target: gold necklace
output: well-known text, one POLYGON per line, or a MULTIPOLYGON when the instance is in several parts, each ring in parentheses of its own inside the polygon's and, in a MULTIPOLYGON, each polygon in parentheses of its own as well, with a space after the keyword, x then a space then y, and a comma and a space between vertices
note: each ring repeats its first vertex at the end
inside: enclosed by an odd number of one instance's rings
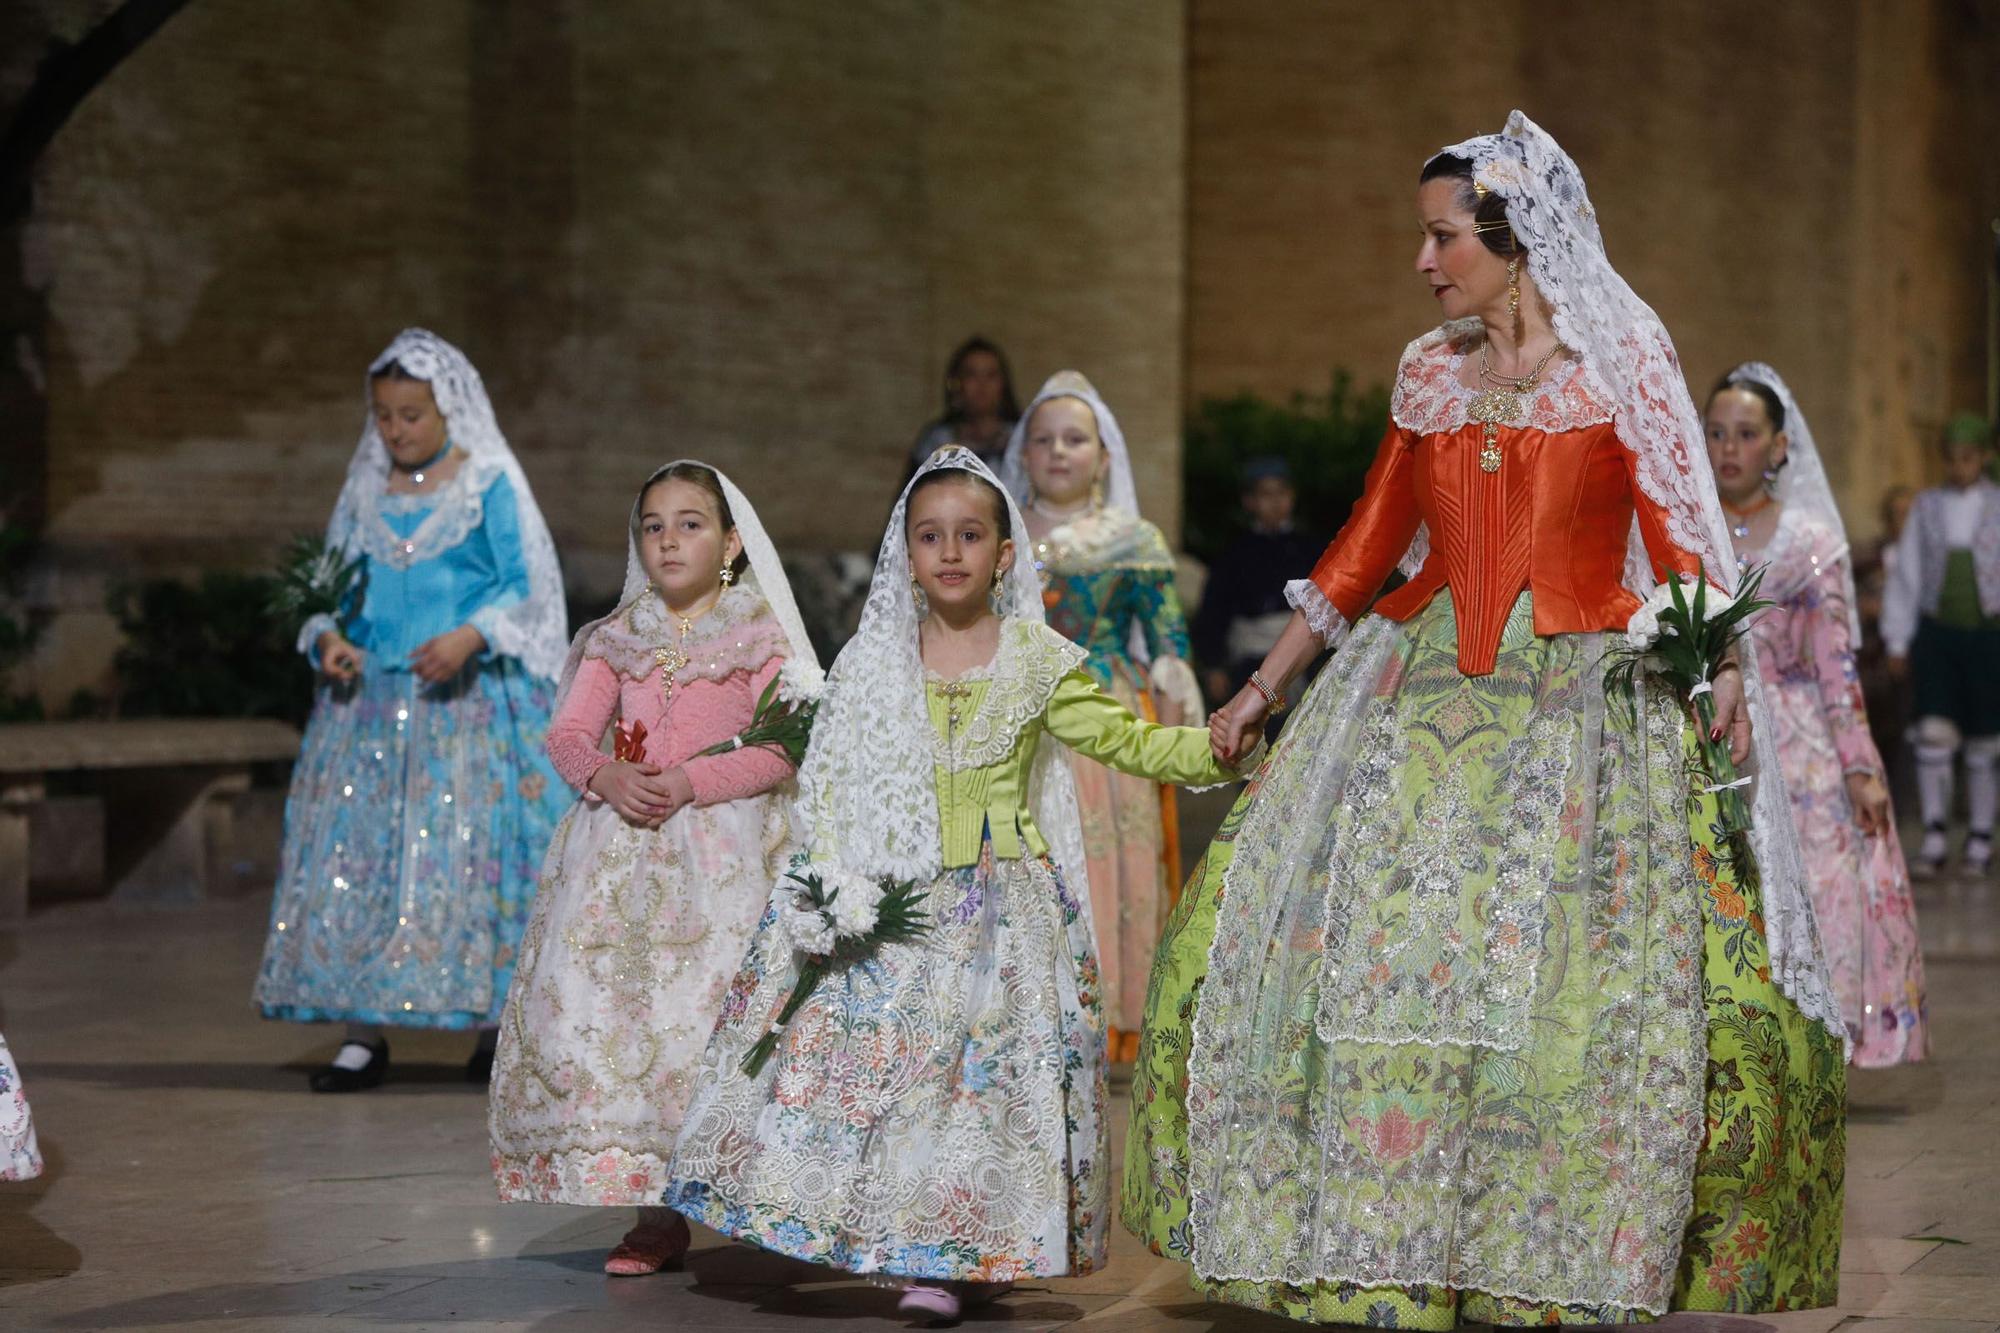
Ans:
POLYGON ((678 672, 688 666, 691 660, 686 650, 686 644, 692 632, 695 616, 706 614, 711 607, 686 615, 674 611, 661 597, 661 603, 677 623, 679 641, 676 645, 655 647, 654 653, 662 674, 663 702, 670 700, 678 672))
POLYGON ((1468 420, 1481 423, 1483 427, 1479 462, 1482 470, 1490 474, 1499 471, 1503 456, 1497 439, 1499 424, 1519 425, 1523 414, 1525 398, 1536 386, 1542 373, 1564 346, 1559 342, 1546 353, 1527 375, 1519 377, 1504 376, 1492 370, 1488 360, 1488 344, 1482 341, 1479 356, 1479 372, 1482 382, 1496 386, 1484 388, 1469 404, 1466 414, 1468 420))

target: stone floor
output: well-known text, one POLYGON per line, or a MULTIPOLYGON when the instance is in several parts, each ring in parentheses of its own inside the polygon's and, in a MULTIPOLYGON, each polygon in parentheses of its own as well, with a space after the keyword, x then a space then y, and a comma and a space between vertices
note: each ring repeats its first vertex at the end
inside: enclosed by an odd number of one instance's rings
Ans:
MULTIPOLYGON (((395 1037, 395 1079, 377 1092, 345 1098, 309 1096, 303 1074, 333 1051, 325 1031, 258 1022, 246 1002, 264 925, 264 903, 251 901, 148 911, 75 903, 38 913, 21 932, 0 936, 0 1022, 22 1066, 50 1169, 39 1182, 0 1186, 0 1329, 385 1329, 394 1328, 846 1330, 897 1327, 893 1293, 701 1235, 684 1271, 646 1279, 605 1280, 597 1266, 627 1222, 623 1212, 497 1205, 486 1174, 483 1092, 460 1081, 467 1038, 424 1034, 395 1037)), ((1939 1058, 1923 1067, 1853 1076, 1847 1221, 1840 1309, 1757 1319, 1675 1316, 1668 1329, 1969 1333, 2000 1328, 2000 889, 1944 882, 1922 888, 1921 906, 1939 1058)), ((1112 1264, 1097 1278, 1030 1285, 967 1323, 1025 1329, 1277 1331, 1295 1326, 1193 1298, 1180 1267, 1152 1258, 1115 1230, 1112 1264)))

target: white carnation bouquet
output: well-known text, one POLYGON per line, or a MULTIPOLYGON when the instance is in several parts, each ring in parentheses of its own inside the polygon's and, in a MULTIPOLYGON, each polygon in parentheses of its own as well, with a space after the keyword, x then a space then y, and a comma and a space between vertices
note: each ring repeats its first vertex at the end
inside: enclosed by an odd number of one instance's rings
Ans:
POLYGON ((927 893, 908 881, 879 880, 820 863, 801 861, 786 875, 787 901, 780 903, 778 926, 799 956, 797 981, 776 1019, 740 1062, 743 1073, 755 1077, 775 1052, 779 1036, 823 980, 833 973, 864 960, 883 945, 915 941, 928 931, 928 920, 922 909, 927 893))

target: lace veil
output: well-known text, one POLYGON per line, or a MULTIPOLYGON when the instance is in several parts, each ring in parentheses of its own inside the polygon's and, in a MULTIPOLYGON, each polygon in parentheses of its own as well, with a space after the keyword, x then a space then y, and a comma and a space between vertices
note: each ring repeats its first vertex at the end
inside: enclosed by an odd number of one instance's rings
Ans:
MULTIPOLYGON (((1708 461, 1703 420, 1689 392, 1672 343, 1660 319, 1610 264, 1580 170, 1550 135, 1516 109, 1501 133, 1479 136, 1441 151, 1472 162, 1475 181, 1504 199, 1509 223, 1527 249, 1527 267, 1552 311, 1555 332, 1580 360, 1582 373, 1614 408, 1618 437, 1635 455, 1637 484, 1665 512, 1669 537, 1702 560, 1712 582, 1733 589, 1736 575, 1733 550, 1708 461)), ((1742 671, 1754 732, 1753 842, 1765 901, 1765 924, 1773 977, 1806 1015, 1845 1035, 1806 891, 1802 857, 1776 750, 1777 727, 1765 700, 1754 652, 1743 653, 1742 671)), ((1634 529, 1627 579, 1641 595, 1651 591, 1652 578, 1634 529)))
POLYGON ((463 542, 482 523, 484 495, 497 477, 506 475, 513 489, 530 587, 525 598, 480 617, 493 654, 517 657, 532 674, 553 680, 563 666, 567 616, 562 580, 553 540, 522 470, 500 430, 480 375, 459 348, 425 329, 413 328, 403 331, 372 363, 364 385, 365 425, 328 528, 327 546, 401 568, 431 559, 463 542), (375 424, 370 393, 373 375, 393 362, 428 385, 447 424, 448 440, 465 455, 457 476, 424 499, 434 506, 410 538, 401 537, 382 519, 391 458, 375 424))
POLYGON ((1078 371, 1064 370, 1051 375, 1024 410, 1014 426, 1002 459, 1000 476, 1011 495, 1023 506, 1030 502, 1032 488, 1024 457, 1027 433, 1035 410, 1047 400, 1071 396, 1083 402, 1092 411, 1108 460, 1105 496, 1106 505, 1139 515, 1135 479, 1125 438, 1116 418, 1089 380, 1078 371))
POLYGON ((783 692, 792 699, 817 698, 824 680, 815 649, 807 634, 779 556, 750 501, 723 471, 699 460, 681 459, 660 466, 637 488, 628 523, 628 556, 619 605, 608 615, 583 626, 573 640, 563 667, 555 706, 558 713, 572 685, 593 632, 623 616, 642 598, 653 594, 638 552, 637 538, 643 500, 647 490, 674 467, 689 463, 709 469, 719 482, 750 568, 735 586, 760 595, 791 646, 781 678, 783 692))
POLYGON ((1810 515, 1834 535, 1833 557, 1840 562, 1839 572, 1849 613, 1851 642, 1858 650, 1862 634, 1858 599, 1846 529, 1812 432, 1791 391, 1775 369, 1766 363, 1744 362, 1728 373, 1727 382, 1733 386, 1752 381, 1769 389, 1779 398, 1784 414, 1783 431, 1788 440, 1787 465, 1779 471, 1774 491, 1783 511, 1810 515))
MULTIPOLYGON (((905 532, 910 489, 906 487, 889 520, 857 631, 832 666, 799 779, 812 857, 866 875, 929 882, 942 870, 941 839, 934 774, 934 736, 928 713, 911 569, 905 532)), ((1078 810, 1066 749, 1044 737, 1033 766, 1030 796, 1035 818, 1077 900, 1087 913, 1089 894, 1078 810)), ((1041 590, 1030 561, 1017 557, 1001 586, 997 608, 1002 618, 1045 624, 1041 590)), ((952 445, 926 459, 909 484, 942 469, 963 469, 998 485, 998 480, 971 450, 952 445)), ((1009 518, 1019 552, 1027 531, 1017 503, 1008 495, 1009 518)))

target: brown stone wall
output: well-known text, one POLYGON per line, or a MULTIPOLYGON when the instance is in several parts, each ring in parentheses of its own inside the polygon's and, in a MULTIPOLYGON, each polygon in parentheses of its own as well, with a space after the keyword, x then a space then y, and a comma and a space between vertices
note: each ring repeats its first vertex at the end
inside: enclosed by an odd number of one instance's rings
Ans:
POLYGON ((1874 529, 1873 498, 1885 483, 1928 476, 1925 443, 1951 405, 1983 402, 1984 227, 2000 209, 1996 101, 2000 8, 1957 0, 1790 1, 1740 6, 1697 0, 1556 6, 1501 0, 1435 12, 1326 0, 1192 0, 1190 7, 1189 395, 1252 389, 1274 396, 1323 385, 1334 366, 1386 380, 1405 341, 1437 320, 1414 266, 1414 182, 1423 159, 1442 145, 1499 127, 1517 105, 1551 131, 1584 167, 1614 261, 1668 324, 1698 393, 1738 359, 1766 359, 1786 374, 1814 425, 1859 532, 1874 529))
POLYGON ((49 293, 49 599, 81 613, 98 604, 105 579, 143 570, 265 562, 281 538, 322 525, 359 429, 362 369, 399 327, 421 322, 462 343, 480 367, 564 553, 573 585, 616 589, 631 487, 658 461, 707 457, 735 474, 789 548, 873 548, 916 428, 936 412, 944 354, 975 329, 1008 347, 1025 392, 1048 370, 1079 365, 1123 412, 1153 511, 1177 511, 1183 326, 1185 13, 1155 0, 974 6, 938 0, 505 4, 208 0, 192 5, 87 101, 43 163, 30 276, 49 293))

